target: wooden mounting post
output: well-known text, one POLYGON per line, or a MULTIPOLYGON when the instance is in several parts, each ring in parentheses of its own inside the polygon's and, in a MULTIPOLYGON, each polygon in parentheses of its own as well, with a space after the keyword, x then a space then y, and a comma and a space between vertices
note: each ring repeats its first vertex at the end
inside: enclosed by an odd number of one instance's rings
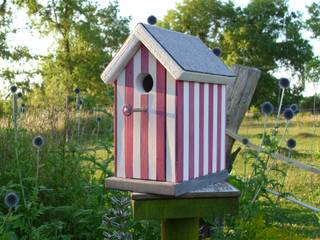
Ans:
MULTIPOLYGON (((248 67, 240 65, 233 65, 232 69, 236 77, 235 81, 228 85, 227 86, 227 107, 227 129, 235 133, 237 133, 241 123, 249 107, 261 74, 260 70, 256 68, 248 67)), ((229 172, 231 171, 233 162, 236 156, 232 156, 231 152, 234 140, 228 136, 226 136, 226 147, 227 165, 229 172)))
POLYGON ((199 218, 185 218, 181 219, 165 219, 161 221, 161 240, 176 240, 180 239, 189 240, 194 240, 199 238, 199 218))
POLYGON ((241 192, 226 182, 221 183, 217 183, 201 190, 193 191, 182 196, 177 197, 137 193, 133 193, 132 197, 133 203, 133 214, 135 220, 142 220, 157 219, 161 220, 161 240, 198 240, 199 236, 199 218, 204 217, 213 217, 222 216, 226 214, 233 214, 237 212, 238 208, 238 199, 241 192))

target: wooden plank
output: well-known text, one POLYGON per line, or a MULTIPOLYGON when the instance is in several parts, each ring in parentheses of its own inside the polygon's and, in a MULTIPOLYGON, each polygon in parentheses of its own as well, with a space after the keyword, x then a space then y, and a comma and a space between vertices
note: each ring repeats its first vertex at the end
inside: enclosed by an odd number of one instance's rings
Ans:
POLYGON ((165 181, 165 173, 166 151, 166 139, 165 135, 166 131, 166 70, 158 60, 156 66, 156 73, 157 77, 156 84, 156 167, 156 179, 159 181, 165 181))
POLYGON ((209 173, 213 173, 213 111, 213 102, 214 86, 213 84, 209 84, 209 107, 209 120, 208 118, 209 123, 208 127, 209 135, 208 134, 209 139, 208 142, 209 146, 209 150, 208 155, 209 153, 209 158, 208 160, 209 162, 208 167, 208 171, 209 173))
POLYGON ((222 170, 226 169, 226 153, 225 151, 226 143, 225 139, 226 135, 226 94, 225 89, 226 91, 226 86, 222 85, 221 89, 222 93, 221 108, 221 168, 222 170))
POLYGON ((138 192, 145 192, 164 195, 169 195, 174 196, 175 194, 175 187, 176 183, 155 181, 136 179, 130 179, 114 177, 110 177, 105 180, 105 187, 108 189, 114 189, 127 191, 138 192))
POLYGON ((188 130, 189 136, 189 144, 188 148, 189 154, 188 152, 189 159, 188 163, 189 167, 189 175, 188 173, 189 179, 193 179, 194 177, 194 82, 191 82, 187 85, 189 85, 189 122, 188 120, 189 126, 189 132, 188 130))
POLYGON ((222 118, 221 120, 222 106, 222 86, 220 85, 218 85, 218 104, 217 108, 218 106, 217 113, 218 111, 217 122, 217 172, 221 171, 221 135, 221 124, 222 118))
POLYGON ((183 180, 183 148, 184 150, 183 141, 184 138, 183 133, 183 125, 184 127, 183 120, 183 91, 183 82, 181 81, 176 81, 176 115, 177 113, 176 120, 176 182, 182 182, 183 180))
MULTIPOLYGON (((140 134, 141 130, 141 114, 137 113, 139 114, 132 114, 133 116, 133 171, 133 178, 141 178, 141 147, 144 148, 142 147, 144 146, 140 146, 141 142, 140 140, 141 138, 140 134)), ((135 108, 140 108, 141 106, 141 82, 137 79, 141 72, 141 50, 139 49, 133 58, 133 103, 132 107, 135 108)))
MULTIPOLYGON (((312 166, 301 163, 298 161, 287 157, 278 153, 270 153, 270 155, 274 158, 282 161, 286 163, 294 166, 299 168, 316 174, 320 174, 320 169, 317 168, 312 166)), ((227 129, 226 132, 228 136, 238 141, 242 142, 243 137, 227 129)), ((265 152, 265 149, 250 142, 247 145, 247 147, 259 152, 265 152)))
POLYGON ((147 48, 142 44, 141 47, 141 73, 149 73, 149 52, 147 48))
MULTIPOLYGON (((148 141, 148 112, 140 112, 141 116, 140 129, 141 133, 140 136, 140 140, 141 146, 140 144, 141 166, 141 179, 148 179, 149 177, 148 173, 149 171, 148 163, 149 165, 148 155, 149 150, 148 141)), ((141 97, 141 107, 143 108, 147 108, 148 106, 148 94, 142 94, 141 97)))
POLYGON ((133 179, 113 177, 108 178, 105 180, 105 184, 106 188, 111 189, 115 189, 128 191, 135 192, 147 193, 163 195, 175 196, 179 196, 189 192, 205 188, 216 183, 225 181, 227 179, 228 175, 227 171, 222 171, 222 172, 214 174, 204 176, 194 179, 180 183, 167 182, 146 180, 138 179, 133 179))
POLYGON ((193 81, 197 78, 197 82, 207 83, 224 84, 231 84, 233 83, 235 78, 233 77, 224 76, 214 75, 202 73, 193 72, 187 71, 183 71, 179 77, 179 79, 186 81, 193 81))
POLYGON ((199 95, 200 90, 199 87, 200 83, 195 81, 194 86, 194 131, 194 178, 200 177, 199 176, 199 163, 200 149, 199 138, 200 132, 199 134, 200 124, 200 108, 199 95))
POLYGON ((178 198, 170 199, 164 199, 142 200, 133 200, 133 215, 135 220, 154 219, 173 219, 182 218, 205 217, 222 216, 226 214, 233 214, 237 212, 239 203, 238 201, 238 197, 225 197, 221 198, 217 197, 218 198, 204 198, 176 199, 178 198))
MULTIPOLYGON (((233 65, 232 69, 236 76, 236 79, 231 84, 227 86, 226 93, 227 98, 226 101, 227 123, 227 128, 234 132, 237 132, 249 106, 259 80, 261 72, 260 70, 255 68, 238 65, 233 65)), ((226 167, 230 172, 232 169, 232 163, 233 165, 231 154, 232 147, 234 142, 232 138, 227 137, 226 140, 226 150, 225 148, 227 162, 226 163, 226 167)))
POLYGON ((199 218, 185 218, 183 219, 165 219, 161 221, 161 239, 164 240, 175 240, 179 239, 188 240, 198 240, 199 238, 199 218))
POLYGON ((117 152, 115 162, 117 171, 115 175, 119 177, 125 177, 125 129, 125 123, 124 116, 122 112, 122 106, 124 105, 125 101, 125 71, 122 71, 117 81, 117 109, 118 107, 117 112, 116 118, 117 124, 117 145, 116 150, 117 152))
MULTIPOLYGON (((134 125, 133 118, 133 114, 130 115, 125 117, 124 116, 125 134, 124 140, 125 142, 124 148, 125 154, 125 175, 128 179, 133 177, 133 131, 134 125)), ((125 69, 125 105, 133 106, 134 97, 133 78, 133 59, 131 59, 125 69)))
POLYGON ((204 83, 199 83, 199 176, 203 176, 204 170, 204 83))
POLYGON ((231 185, 227 182, 219 182, 204 188, 198 189, 200 190, 195 190, 180 196, 174 197, 176 196, 170 196, 158 195, 146 193, 138 193, 134 192, 132 195, 132 199, 135 200, 143 200, 160 199, 185 198, 202 198, 223 197, 238 197, 240 196, 240 192, 238 189, 231 185))
POLYGON ((212 127, 213 135, 213 159, 212 168, 213 173, 214 173, 218 172, 217 167, 217 163, 218 159, 217 156, 217 152, 218 134, 217 136, 218 128, 218 105, 218 85, 215 84, 214 87, 213 92, 214 90, 213 97, 214 97, 213 104, 213 129, 212 127))
POLYGON ((288 196, 286 196, 278 192, 270 190, 271 189, 266 189, 266 191, 276 196, 282 197, 283 198, 289 201, 297 204, 304 207, 309 209, 315 212, 320 212, 320 209, 305 203, 298 200, 292 197, 288 196))
POLYGON ((175 80, 167 71, 166 75, 167 74, 166 80, 167 82, 166 86, 167 90, 166 99, 167 104, 166 105, 166 181, 175 182, 176 178, 175 175, 175 171, 176 157, 175 159, 176 151, 176 110, 176 93, 175 80))
POLYGON ((203 188, 213 184, 216 183, 225 181, 228 177, 228 172, 226 171, 222 171, 220 172, 198 177, 199 178, 192 179, 188 181, 185 181, 181 183, 176 185, 175 196, 179 196, 186 193, 203 188))
POLYGON ((117 176, 117 141, 118 143, 117 137, 118 133, 117 122, 117 113, 118 109, 117 102, 118 102, 117 95, 117 80, 115 80, 114 85, 114 130, 113 128, 114 132, 114 175, 117 176))
POLYGON ((209 136, 209 84, 205 83, 207 84, 204 84, 204 117, 203 122, 204 126, 203 139, 203 145, 204 143, 203 149, 204 153, 203 154, 204 161, 203 166, 203 174, 206 175, 210 172, 208 171, 209 167, 209 141, 210 143, 209 136))
POLYGON ((141 44, 139 40, 136 36, 132 35, 130 35, 117 53, 105 69, 101 75, 101 79, 106 83, 112 83, 121 73, 130 60, 134 55, 140 47, 141 44))
POLYGON ((184 145, 183 152, 183 179, 184 181, 189 179, 189 168, 190 170, 189 161, 189 147, 190 149, 189 140, 189 98, 189 83, 187 82, 183 82, 183 137, 183 147, 184 145))
POLYGON ((149 173, 149 179, 154 180, 156 180, 156 162, 157 164, 156 157, 157 159, 156 152, 157 147, 156 144, 156 139, 157 125, 156 127, 157 121, 157 95, 156 89, 157 83, 157 60, 149 51, 149 56, 148 60, 149 66, 148 65, 149 70, 149 74, 152 76, 153 80, 153 86, 152 90, 148 93, 149 97, 148 98, 148 118, 149 116, 148 123, 148 143, 149 149, 148 147, 149 173))

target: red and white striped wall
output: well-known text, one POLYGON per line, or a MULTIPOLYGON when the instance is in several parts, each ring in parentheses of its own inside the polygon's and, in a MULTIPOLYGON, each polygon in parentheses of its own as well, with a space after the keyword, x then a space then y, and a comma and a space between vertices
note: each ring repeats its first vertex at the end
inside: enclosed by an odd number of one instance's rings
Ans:
POLYGON ((191 82, 175 80, 149 51, 142 45, 120 74, 115 82, 115 176, 120 177, 155 180, 159 181, 180 182, 220 171, 225 169, 225 97, 225 85, 191 82), (149 93, 144 92, 138 77, 142 73, 149 73, 153 79, 153 88, 149 93), (148 108, 148 112, 135 112, 128 116, 124 115, 122 109, 124 105, 130 105, 134 108, 148 108))
POLYGON ((181 182, 187 180, 192 179, 212 173, 220 172, 226 168, 225 159, 225 151, 226 105, 225 85, 182 81, 176 81, 176 101, 177 121, 176 125, 177 129, 176 148, 177 146, 176 159, 176 182, 181 182))
POLYGON ((165 69, 143 45, 141 47, 120 74, 116 82, 115 92, 115 99, 116 103, 115 110, 115 141, 116 151, 115 149, 116 162, 115 166, 116 172, 116 176, 120 177, 146 179, 162 181, 166 180, 166 114, 166 84, 167 78, 165 69), (153 87, 151 91, 147 93, 142 89, 142 82, 137 80, 140 73, 149 73, 153 79, 153 87), (124 105, 129 105, 135 108, 147 108, 149 112, 135 112, 128 116, 124 115, 122 109, 124 105))

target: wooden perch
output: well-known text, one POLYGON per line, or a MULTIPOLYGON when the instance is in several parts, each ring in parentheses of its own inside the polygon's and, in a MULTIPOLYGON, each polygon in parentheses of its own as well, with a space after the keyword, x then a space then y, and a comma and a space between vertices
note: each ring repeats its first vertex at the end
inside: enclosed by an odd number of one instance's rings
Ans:
MULTIPOLYGON (((260 70, 256 68, 249 67, 238 65, 233 65, 232 69, 236 77, 235 81, 227 86, 227 129, 233 132, 237 133, 241 123, 249 106, 257 85, 259 79, 261 74, 260 70)), ((226 136, 226 148, 227 164, 227 168, 229 172, 231 171, 233 162, 236 156, 232 155, 231 151, 235 140, 228 136, 226 136)))

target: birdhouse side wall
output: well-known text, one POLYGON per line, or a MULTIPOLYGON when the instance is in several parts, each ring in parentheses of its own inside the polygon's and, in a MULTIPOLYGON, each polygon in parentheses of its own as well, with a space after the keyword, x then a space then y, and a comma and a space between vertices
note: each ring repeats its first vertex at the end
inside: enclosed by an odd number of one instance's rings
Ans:
POLYGON ((148 50, 143 44, 116 79, 114 88, 115 90, 115 111, 114 116, 115 126, 115 176, 119 177, 163 181, 175 181, 175 112, 175 101, 176 97, 175 90, 175 81, 161 64, 148 50), (151 92, 145 92, 142 87, 140 75, 151 74, 153 81, 153 86, 151 92), (134 112, 128 116, 123 115, 123 106, 130 105, 134 108, 147 108, 147 112, 134 112))
POLYGON ((226 86, 221 84, 213 84, 196 82, 180 81, 176 81, 176 110, 177 114, 176 135, 176 182, 181 182, 224 170, 226 167, 225 160, 225 141, 226 119, 226 86))

